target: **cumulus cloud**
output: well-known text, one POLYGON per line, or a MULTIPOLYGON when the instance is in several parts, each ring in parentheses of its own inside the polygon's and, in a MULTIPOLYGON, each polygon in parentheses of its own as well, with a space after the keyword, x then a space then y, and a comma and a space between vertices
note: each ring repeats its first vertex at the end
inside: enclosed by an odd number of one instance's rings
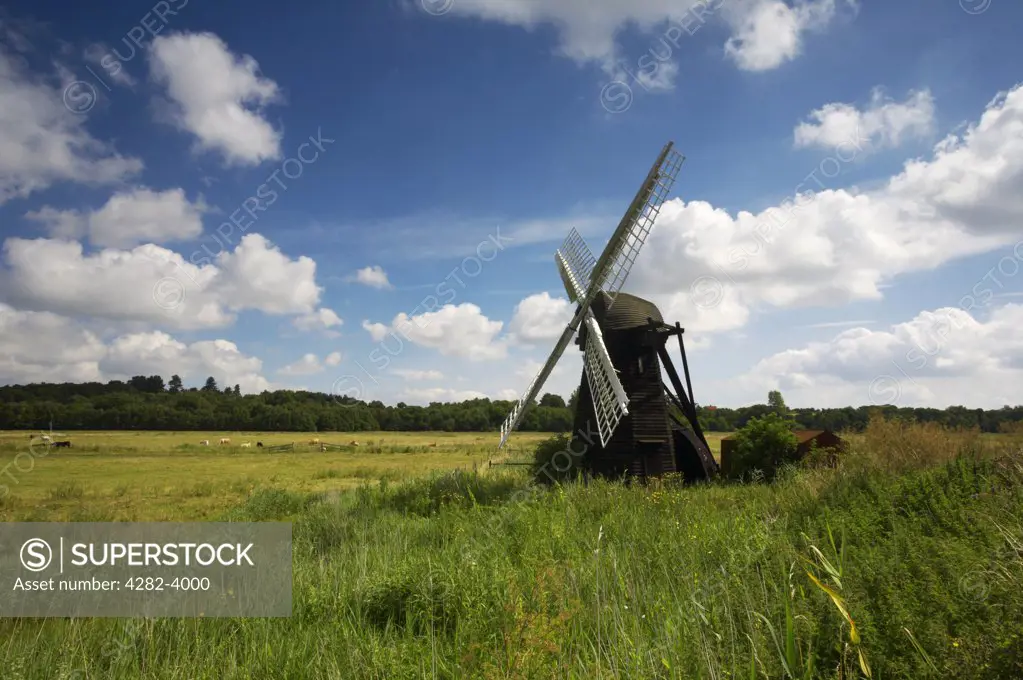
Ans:
POLYGON ((575 305, 564 298, 553 298, 546 291, 528 297, 519 302, 515 309, 508 327, 509 337, 519 344, 526 344, 553 342, 559 338, 575 313, 575 305))
POLYGON ((18 308, 124 322, 137 322, 172 328, 187 329, 222 327, 234 322, 236 311, 251 309, 279 315, 312 313, 318 303, 321 290, 315 283, 315 261, 305 256, 292 260, 261 235, 250 233, 244 237, 233 252, 223 251, 209 264, 194 265, 177 253, 149 243, 130 250, 106 249, 86 255, 80 242, 59 240, 8 238, 4 244, 4 268, 0 269, 0 295, 18 308))
POLYGON ((319 308, 316 311, 296 317, 293 321, 293 325, 300 330, 306 331, 327 330, 336 326, 341 326, 344 322, 334 311, 328 308, 319 308))
POLYGON ((439 380, 443 379, 444 375, 440 371, 434 370, 395 369, 390 373, 410 381, 416 381, 439 380))
POLYGON ((307 353, 298 360, 281 368, 278 372, 282 375, 297 376, 310 375, 322 372, 324 369, 316 355, 312 353, 307 353))
POLYGON ((826 342, 816 342, 775 354, 758 362, 740 381, 769 389, 780 389, 806 403, 837 405, 894 403, 900 405, 922 405, 940 408, 963 404, 994 408, 1023 401, 1023 336, 1017 332, 1023 322, 1023 305, 1008 304, 992 310, 986 322, 979 320, 962 308, 946 308, 921 312, 911 320, 891 326, 889 330, 873 331, 861 327, 846 330, 826 342))
POLYGON ((389 289, 393 288, 386 273, 380 265, 372 265, 358 270, 350 277, 350 281, 371 287, 381 289, 389 289))
POLYGON ((21 60, 0 46, 0 205, 16 197, 24 197, 60 182, 76 182, 94 186, 116 184, 141 172, 144 167, 141 160, 119 154, 111 145, 101 142, 89 134, 85 128, 86 117, 71 112, 63 97, 75 95, 70 106, 84 105, 89 102, 77 98, 93 96, 87 92, 63 91, 70 81, 63 82, 55 76, 34 74, 28 71, 21 60))
POLYGON ((413 316, 402 313, 398 314, 389 325, 364 321, 363 326, 370 334, 374 341, 381 341, 390 334, 418 345, 434 349, 443 355, 467 358, 471 361, 503 358, 508 350, 506 341, 497 339, 504 322, 489 320, 475 304, 467 303, 458 305, 447 304, 435 311, 413 316))
POLYGON ((836 0, 810 0, 790 6, 781 0, 756 0, 737 3, 731 13, 733 20, 733 33, 725 45, 725 53, 740 69, 754 72, 774 69, 798 56, 801 49, 803 36, 808 31, 821 29, 830 22, 836 11, 836 0))
POLYGON ((341 352, 332 352, 325 357, 324 361, 324 365, 333 367, 339 365, 343 358, 341 352))
MULTIPOLYGON (((629 26, 651 34, 660 28, 667 36, 666 21, 678 27, 676 41, 694 34, 707 22, 722 22, 730 32, 722 52, 740 68, 751 71, 761 71, 775 68, 799 55, 804 35, 810 31, 823 29, 832 19, 843 0, 802 0, 792 5, 780 0, 697 0, 681 3, 676 0, 608 0, 601 2, 574 0, 461 0, 451 5, 450 14, 470 16, 530 29, 544 24, 558 28, 560 53, 582 64, 595 63, 612 75, 622 54, 615 36, 629 26)), ((664 62, 655 75, 660 81, 648 83, 664 90, 677 72, 674 62, 664 62)), ((845 0, 844 4, 856 7, 855 0, 845 0)))
MULTIPOLYGON (((802 194, 757 214, 741 211, 735 215, 702 201, 667 201, 631 276, 628 287, 656 302, 668 319, 686 319, 686 327, 705 332, 732 330, 743 326, 755 311, 772 307, 835 306, 858 300, 881 300, 883 286, 899 274, 932 269, 952 260, 1014 244, 1023 218, 1023 87, 1019 86, 993 99, 977 123, 937 144, 929 159, 912 159, 882 187, 868 191, 837 189, 802 194)), ((808 192, 816 186, 807 178, 796 191, 808 192)))
POLYGON ((162 332, 145 332, 119 335, 108 342, 72 319, 49 312, 18 311, 0 302, 0 384, 73 381, 77 382, 125 379, 135 375, 162 375, 166 380, 175 373, 191 384, 199 384, 211 375, 222 385, 238 384, 244 392, 258 392, 270 387, 260 373, 262 366, 260 359, 242 354, 234 343, 220 339, 186 344, 162 332))
POLYGON ((203 231, 202 214, 208 209, 201 200, 194 203, 188 200, 181 188, 158 192, 143 187, 116 193, 98 210, 86 212, 73 210, 59 211, 47 206, 37 211, 27 213, 24 217, 42 223, 52 236, 62 238, 80 238, 87 235, 91 243, 104 247, 129 247, 142 243, 160 244, 177 241, 185 241, 199 236, 203 231))
POLYGON ((18 311, 0 302, 0 384, 7 383, 59 382, 72 381, 79 382, 99 380, 101 376, 99 362, 105 357, 106 347, 96 335, 75 325, 71 320, 49 312, 30 312, 18 311))
POLYGON ((424 405, 435 402, 445 403, 450 402, 460 402, 475 399, 485 399, 489 396, 479 391, 469 390, 460 390, 448 388, 434 387, 432 388, 408 388, 400 393, 401 400, 415 404, 424 405))
POLYGON ((935 127, 935 108, 933 96, 928 90, 910 92, 904 102, 896 102, 886 98, 880 89, 874 89, 869 107, 861 110, 847 103, 830 103, 810 113, 809 120, 799 123, 793 132, 796 147, 817 147, 833 149, 852 143, 858 144, 857 153, 885 147, 896 147, 909 138, 920 138, 933 134, 935 127))
POLYGON ((155 37, 150 49, 150 70, 153 80, 164 87, 170 102, 170 115, 174 125, 196 136, 199 149, 219 151, 229 165, 257 165, 266 160, 280 158, 281 133, 273 128, 263 115, 263 107, 281 100, 279 89, 275 82, 260 75, 258 62, 249 55, 236 56, 221 39, 212 33, 179 33, 155 37))
POLYGON ((221 387, 238 384, 240 391, 247 393, 257 393, 270 388, 270 383, 261 375, 262 363, 260 359, 243 354, 233 342, 221 339, 197 342, 186 344, 163 332, 156 331, 119 336, 110 343, 107 355, 101 364, 102 372, 111 379, 122 379, 135 375, 160 375, 166 377, 176 373, 187 383, 200 386, 208 376, 212 376, 221 387))

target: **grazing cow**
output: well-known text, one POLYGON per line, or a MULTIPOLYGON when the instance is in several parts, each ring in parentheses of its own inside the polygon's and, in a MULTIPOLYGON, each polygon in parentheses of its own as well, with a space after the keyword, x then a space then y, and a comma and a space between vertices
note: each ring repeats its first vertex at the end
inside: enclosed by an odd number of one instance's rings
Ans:
POLYGON ((51 443, 51 447, 62 448, 71 448, 71 441, 57 441, 51 443))
POLYGON ((318 438, 308 441, 309 445, 316 445, 320 444, 320 440, 318 438))
POLYGON ((432 447, 436 447, 437 445, 436 443, 432 443, 428 446, 432 447))
POLYGON ((221 438, 219 443, 221 444, 219 445, 227 445, 231 442, 230 438, 221 438))
POLYGON ((252 446, 251 442, 245 442, 241 444, 242 449, 243 448, 247 448, 252 446))
POLYGON ((350 446, 359 446, 359 444, 358 442, 353 440, 353 441, 350 442, 350 446))
POLYGON ((200 443, 200 445, 205 446, 209 446, 209 440, 202 440, 200 443))
POLYGON ((41 437, 42 441, 46 442, 50 442, 51 441, 51 437, 47 435, 42 435, 41 437))
POLYGON ((257 441, 256 446, 260 448, 261 448, 265 445, 260 441, 257 441))

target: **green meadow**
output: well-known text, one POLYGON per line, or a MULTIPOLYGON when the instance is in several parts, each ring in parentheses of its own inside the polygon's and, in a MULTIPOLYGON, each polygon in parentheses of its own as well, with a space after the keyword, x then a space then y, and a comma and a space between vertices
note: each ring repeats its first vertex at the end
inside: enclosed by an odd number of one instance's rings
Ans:
MULTIPOLYGON (((602 481, 551 488, 534 487, 525 466, 496 466, 495 436, 433 434, 70 433, 75 446, 37 458, 0 503, 5 521, 62 519, 141 520, 187 519, 294 522, 293 615, 287 619, 0 619, 0 674, 4 678, 340 678, 938 678, 1010 679, 1023 677, 1023 446, 1019 436, 994 436, 876 419, 858 436, 835 468, 789 468, 773 484, 716 482, 689 488, 670 478, 642 486, 602 481), (297 443, 294 453, 273 454, 236 445, 255 440, 297 443), (307 442, 314 438, 360 446, 323 454, 307 442), (233 447, 198 447, 198 440, 231 436, 233 447)), ((0 459, 5 465, 27 448, 27 433, 2 433, 0 459)), ((521 461, 544 435, 524 434, 501 457, 521 461)))

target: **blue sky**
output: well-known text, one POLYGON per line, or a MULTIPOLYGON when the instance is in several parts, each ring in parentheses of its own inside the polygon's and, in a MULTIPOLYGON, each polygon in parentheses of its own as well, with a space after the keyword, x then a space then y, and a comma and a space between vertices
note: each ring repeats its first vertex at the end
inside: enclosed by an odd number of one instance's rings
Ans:
MULTIPOLYGON (((0 382, 103 379, 157 372, 199 385, 208 374, 247 390, 300 387, 417 404, 483 395, 511 399, 522 391, 560 333, 569 312, 552 253, 574 226, 598 254, 664 142, 672 139, 688 160, 626 289, 650 298, 687 328, 697 401, 734 406, 762 401, 768 389, 781 388, 793 405, 926 404, 996 407, 1021 401, 1023 346, 1011 329, 1022 319, 1023 183, 1023 48, 1017 38, 1023 7, 1003 1, 710 0, 695 4, 650 0, 396 0, 366 3, 297 3, 285 13, 278 4, 176 0, 148 5, 116 2, 102 12, 80 13, 71 2, 13 3, 0 22, 0 235, 5 243, 0 269, 0 382), (399 313, 419 318, 413 336, 393 335, 399 313), (817 192, 795 211, 785 203, 806 189, 817 192), (790 216, 765 232, 769 214, 790 216)), ((549 387, 567 396, 579 379, 579 355, 570 351, 549 387)))

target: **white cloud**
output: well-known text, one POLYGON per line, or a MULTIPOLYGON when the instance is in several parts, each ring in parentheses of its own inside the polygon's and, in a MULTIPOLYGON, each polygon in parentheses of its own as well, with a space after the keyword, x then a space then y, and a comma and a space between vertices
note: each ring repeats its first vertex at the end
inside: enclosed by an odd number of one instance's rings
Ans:
POLYGON ((258 62, 248 54, 238 58, 219 37, 211 33, 179 34, 156 36, 150 48, 150 69, 153 80, 165 87, 172 106, 172 119, 177 126, 197 137, 199 148, 220 151, 229 165, 257 165, 265 160, 280 158, 281 134, 263 117, 262 108, 281 99, 279 89, 275 82, 260 76, 258 62))
POLYGON ((403 401, 421 405, 425 405, 434 402, 459 402, 474 399, 486 399, 489 395, 473 390, 461 390, 446 388, 435 387, 433 388, 408 388, 401 392, 400 396, 403 401))
POLYGON ((100 365, 107 379, 124 379, 134 375, 161 375, 165 380, 177 373, 186 383, 201 386, 209 375, 214 377, 220 387, 238 384, 241 392, 257 393, 270 388, 270 383, 261 375, 262 363, 258 358, 242 354, 234 343, 223 339, 196 342, 189 344, 181 342, 160 331, 124 335, 116 338, 110 343, 107 355, 100 365))
POLYGON ((351 281, 375 288, 382 289, 389 289, 393 288, 385 271, 378 265, 372 265, 358 270, 350 279, 351 281))
POLYGON ((828 24, 835 14, 836 0, 807 0, 791 7, 781 0, 747 0, 737 4, 734 13, 733 34, 726 43, 725 52, 742 70, 751 71, 771 70, 797 57, 801 49, 803 35, 810 30, 817 30, 828 24))
POLYGON ((300 359, 279 369, 278 373, 285 375, 298 376, 315 374, 323 371, 324 367, 320 363, 318 358, 315 354, 307 353, 300 359))
POLYGON ((73 381, 77 382, 125 379, 135 375, 161 375, 166 380, 176 373, 188 382, 199 384, 212 374, 221 386, 238 384, 244 392, 257 392, 269 388, 269 384, 260 374, 262 366, 260 359, 242 354, 234 343, 224 340, 201 341, 187 345, 162 332, 123 334, 106 343, 96 334, 70 319, 50 312, 19 311, 0 303, 0 384, 73 381))
POLYGON ((149 243, 130 250, 106 249, 86 255, 80 242, 56 240, 8 238, 4 244, 5 269, 0 269, 0 290, 6 301, 25 309, 124 322, 136 322, 183 329, 221 327, 234 322, 234 313, 248 308, 271 314, 311 314, 319 301, 320 289, 315 282, 315 262, 306 256, 292 260, 258 233, 245 235, 233 253, 224 250, 212 263, 196 265, 186 261, 180 254, 149 243))
POLYGON ((935 129, 935 112, 934 99, 928 90, 910 92, 904 102, 896 102, 885 98, 880 89, 875 89, 872 94, 870 105, 862 111, 852 105, 843 103, 830 103, 812 112, 808 116, 811 122, 801 122, 794 130, 795 147, 820 147, 834 149, 852 143, 857 145, 857 152, 886 147, 896 147, 908 138, 921 138, 933 134, 935 129))
POLYGON ((831 406, 892 403, 904 406, 924 405, 940 408, 963 404, 987 408, 1023 402, 1023 336, 1017 332, 1023 322, 1023 306, 1010 304, 992 310, 987 322, 979 321, 961 308, 946 308, 922 312, 912 319, 883 331, 855 328, 842 332, 827 342, 811 343, 800 349, 791 349, 763 359, 738 381, 764 389, 782 389, 792 402, 831 406))
POLYGON ((84 56, 87 61, 100 69, 102 74, 110 79, 116 84, 132 88, 138 83, 126 70, 123 63, 113 55, 110 49, 103 43, 90 44, 85 50, 84 56))
POLYGON ((223 252, 218 255, 217 264, 221 268, 222 278, 219 282, 222 295, 228 305, 237 309, 247 308, 260 310, 274 314, 309 313, 319 301, 321 290, 315 283, 316 262, 305 255, 292 260, 260 234, 250 233, 243 237, 233 253, 223 252))
MULTIPOLYGON (((901 172, 878 189, 863 192, 855 189, 824 190, 812 196, 802 195, 756 215, 742 210, 736 216, 702 201, 671 200, 663 206, 657 223, 632 272, 628 287, 655 301, 667 319, 686 319, 686 327, 703 332, 731 330, 743 326, 755 311, 773 307, 836 306, 855 300, 881 300, 883 286, 899 274, 932 269, 952 260, 1010 245, 1018 239, 1023 213, 1023 89, 1020 85, 992 101, 977 123, 968 127, 960 137, 951 136, 936 146, 930 159, 909 160, 901 172)), ((811 179, 800 184, 804 192, 813 187, 811 179)))
POLYGON ((540 342, 552 342, 560 337, 575 313, 575 305, 564 298, 552 298, 547 291, 524 298, 516 307, 508 327, 509 337, 519 344, 530 344, 540 342))
POLYGON ((332 352, 325 357, 324 361, 324 365, 333 367, 339 365, 343 358, 341 352, 332 352))
POLYGON ((88 109, 95 103, 95 95, 87 90, 72 88, 66 91, 56 79, 29 73, 19 60, 0 47, 0 205, 16 197, 24 197, 60 182, 77 182, 93 186, 116 184, 142 171, 143 163, 140 159, 120 155, 112 147, 92 137, 85 129, 86 116, 70 112, 69 108, 88 109))
POLYGON ((816 329, 835 328, 854 326, 865 326, 874 324, 875 320, 850 320, 846 321, 827 322, 812 324, 805 327, 816 329))
POLYGON ((47 312, 30 312, 18 311, 0 302, 0 384, 69 381, 81 382, 99 380, 101 376, 99 365, 107 349, 96 335, 78 327, 69 319, 47 312))
POLYGON ((293 321, 294 326, 300 330, 306 331, 323 330, 327 330, 336 326, 341 326, 344 322, 334 311, 328 308, 319 308, 316 311, 296 317, 293 321))
MULTIPOLYGON (((585 0, 459 0, 451 5, 450 14, 476 17, 531 29, 545 23, 558 28, 560 53, 580 63, 598 63, 611 74, 621 54, 615 36, 625 28, 635 28, 650 34, 671 20, 678 27, 676 40, 688 38, 707 22, 721 21, 727 25, 731 33, 723 52, 744 70, 759 71, 774 68, 799 55, 803 36, 807 31, 818 30, 827 24, 836 12, 836 0, 802 0, 791 7, 779 0, 709 0, 682 2, 675 0, 604 0, 600 2, 585 0)), ((670 72, 658 73, 658 78, 670 81, 677 67, 670 72)), ((855 6, 855 0, 846 0, 847 4, 855 6)))
POLYGON ((374 341, 381 341, 390 333, 418 345, 435 349, 443 355, 468 358, 473 361, 506 357, 507 342, 496 339, 503 326, 503 322, 489 320, 476 305, 468 303, 457 305, 448 304, 435 311, 411 317, 404 313, 398 314, 389 326, 379 323, 363 322, 363 326, 370 334, 374 341))
POLYGON ((444 377, 440 371, 434 370, 393 369, 391 373, 410 381, 417 381, 440 380, 444 377))
POLYGON ((378 322, 372 323, 367 320, 363 320, 362 326, 370 335, 374 342, 381 342, 390 332, 390 328, 384 324, 378 322))
POLYGON ((142 243, 161 244, 176 241, 185 241, 199 236, 203 231, 202 214, 208 209, 201 200, 195 203, 190 202, 181 188, 157 192, 144 188, 115 193, 102 208, 84 214, 76 210, 60 211, 47 207, 26 214, 25 217, 42 223, 48 228, 51 235, 60 238, 79 238, 87 233, 92 244, 106 247, 129 247, 142 243))

